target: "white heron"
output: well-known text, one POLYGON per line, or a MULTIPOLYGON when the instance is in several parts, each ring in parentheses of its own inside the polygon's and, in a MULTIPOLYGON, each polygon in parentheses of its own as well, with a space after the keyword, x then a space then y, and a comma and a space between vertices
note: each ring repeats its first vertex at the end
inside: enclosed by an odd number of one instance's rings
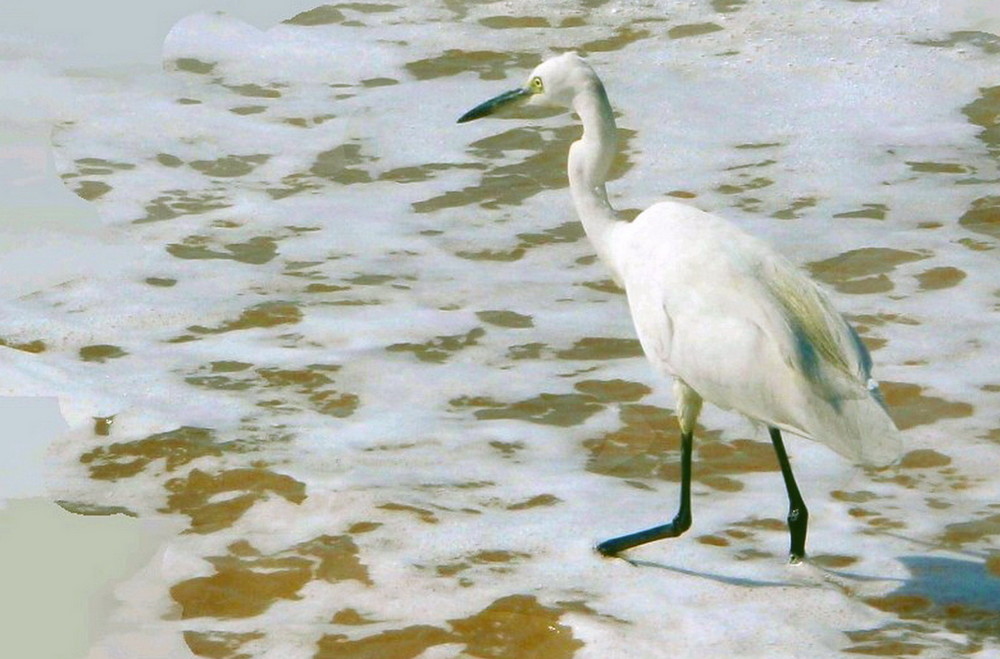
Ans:
POLYGON ((616 124, 603 84, 591 67, 573 52, 543 61, 530 75, 526 84, 483 103, 461 116, 459 124, 486 116, 503 106, 519 101, 572 108, 583 122, 583 135, 569 148, 568 175, 573 204, 594 249, 626 292, 635 329, 647 358, 660 373, 672 377, 681 436, 681 486, 679 510, 670 523, 603 541, 596 548, 608 557, 641 544, 682 534, 691 526, 690 488, 693 433, 703 400, 740 413, 768 426, 789 498, 790 559, 797 563, 804 557, 808 515, 781 438, 782 429, 822 443, 855 462, 882 467, 896 460, 902 447, 898 431, 888 415, 876 382, 871 377, 871 359, 857 334, 831 304, 827 294, 778 253, 725 220, 678 202, 658 202, 630 222, 622 221, 608 201, 604 183, 616 149, 616 124))

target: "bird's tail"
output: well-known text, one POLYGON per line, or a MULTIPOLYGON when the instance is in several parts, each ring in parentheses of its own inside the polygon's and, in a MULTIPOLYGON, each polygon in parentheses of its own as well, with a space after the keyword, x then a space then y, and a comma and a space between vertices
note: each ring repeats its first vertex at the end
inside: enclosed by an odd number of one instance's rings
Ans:
POLYGON ((812 426, 809 430, 811 436, 856 463, 872 466, 882 467, 894 463, 903 451, 901 435, 881 401, 881 394, 873 381, 869 389, 857 386, 853 395, 826 398, 822 404, 813 406, 812 426))

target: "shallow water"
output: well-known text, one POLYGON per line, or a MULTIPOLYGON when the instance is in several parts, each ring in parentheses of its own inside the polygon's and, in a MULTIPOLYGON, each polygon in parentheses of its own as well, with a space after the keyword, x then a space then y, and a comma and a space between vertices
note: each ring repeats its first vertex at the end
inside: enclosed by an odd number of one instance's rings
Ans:
POLYGON ((180 21, 165 40, 163 76, 102 79, 65 75, 77 102, 54 132, 56 165, 66 186, 91 203, 123 257, 95 272, 4 302, 5 395, 59 394, 69 431, 52 449, 50 489, 68 510, 178 519, 187 529, 163 542, 155 559, 114 590, 119 604, 90 655, 101 658, 125 647, 146 657, 402 657, 829 656, 836 654, 991 656, 1000 652, 995 465, 1000 453, 997 305, 998 41, 968 13, 930 11, 923 2, 881 2, 659 5, 495 3, 348 4, 311 9, 263 32, 230 16, 200 13, 180 21), (461 112, 520 81, 551 50, 580 50, 604 77, 622 132, 610 193, 617 207, 638 210, 667 195, 724 215, 776 246, 829 288, 867 342, 908 453, 884 472, 857 470, 820 445, 790 438, 788 447, 812 515, 807 565, 787 567, 786 501, 767 435, 730 413, 707 409, 696 434, 694 526, 684 537, 633 551, 634 563, 601 559, 590 549, 598 539, 665 521, 675 506, 679 448, 669 389, 642 358, 622 295, 595 257, 573 215, 563 174, 566 149, 579 131, 570 115, 530 112, 456 127, 461 112))

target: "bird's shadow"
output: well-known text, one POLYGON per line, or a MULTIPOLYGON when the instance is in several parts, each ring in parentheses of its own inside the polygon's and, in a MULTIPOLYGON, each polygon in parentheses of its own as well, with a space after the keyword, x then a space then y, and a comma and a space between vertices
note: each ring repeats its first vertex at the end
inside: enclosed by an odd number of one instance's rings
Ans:
POLYGON ((706 579, 727 585, 750 588, 773 587, 786 588, 790 587, 801 588, 809 588, 816 587, 816 584, 803 583, 792 580, 773 580, 759 579, 714 573, 702 570, 695 570, 654 561, 617 557, 636 567, 659 569, 702 579, 706 579))
POLYGON ((975 645, 1000 639, 1000 574, 991 561, 928 555, 899 556, 899 560, 911 574, 899 587, 883 596, 862 598, 866 604, 896 616, 908 625, 921 624, 933 632, 944 631, 963 636, 975 645))
POLYGON ((902 556, 897 559, 909 573, 908 577, 886 577, 810 566, 829 578, 818 581, 798 579, 791 572, 789 579, 762 579, 736 576, 691 569, 649 560, 623 559, 636 567, 653 568, 733 586, 749 588, 823 588, 836 587, 847 596, 859 599, 868 605, 908 621, 920 621, 958 633, 974 637, 1000 638, 1000 573, 988 561, 923 554, 902 556), (879 595, 863 595, 864 588, 844 587, 868 583, 888 584, 890 588, 894 581, 897 586, 879 595))
POLYGON ((985 561, 974 561, 932 556, 907 556, 899 559, 911 573, 911 578, 894 594, 920 596, 940 605, 957 605, 992 610, 1000 617, 1000 575, 990 569, 985 561))

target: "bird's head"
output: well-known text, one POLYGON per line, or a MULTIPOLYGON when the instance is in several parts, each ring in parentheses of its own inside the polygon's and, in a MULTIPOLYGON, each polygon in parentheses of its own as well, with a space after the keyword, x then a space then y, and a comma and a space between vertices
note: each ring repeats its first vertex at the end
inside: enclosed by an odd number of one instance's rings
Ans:
POLYGON ((460 117, 457 123, 462 123, 494 114, 499 109, 509 105, 523 103, 533 105, 564 107, 571 107, 579 92, 591 85, 601 85, 592 68, 576 53, 568 52, 544 61, 532 71, 524 85, 503 93, 477 106, 460 117))

